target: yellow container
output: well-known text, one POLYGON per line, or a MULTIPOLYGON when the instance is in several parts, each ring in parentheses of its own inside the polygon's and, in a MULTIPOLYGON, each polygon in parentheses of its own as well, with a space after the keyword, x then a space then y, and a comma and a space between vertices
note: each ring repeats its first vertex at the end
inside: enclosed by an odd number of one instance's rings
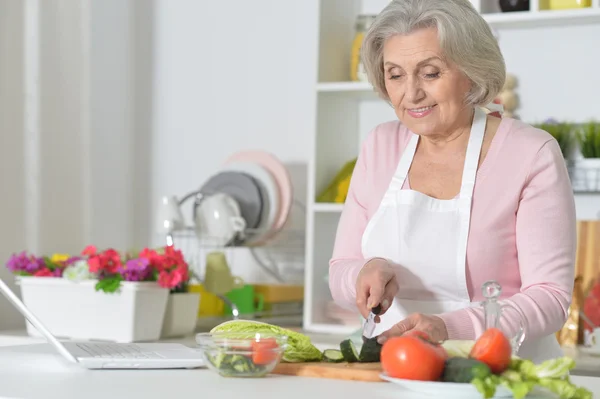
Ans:
POLYGON ((591 7, 591 0, 547 0, 548 4, 548 8, 551 10, 558 10, 569 9, 586 8, 591 7))
POLYGON ((304 285, 272 284, 253 284, 255 292, 261 294, 265 304, 274 303, 296 302, 300 302, 304 300, 304 285))
POLYGON ((375 18, 375 15, 359 15, 356 22, 356 29, 355 36, 352 42, 350 65, 350 79, 353 81, 367 81, 367 77, 361 60, 361 49, 363 40, 365 35, 375 18))
POLYGON ((215 295, 205 290, 204 286, 201 284, 190 284, 188 287, 188 292, 200 293, 200 304, 198 313, 198 317, 219 316, 223 315, 224 309, 224 302, 219 298, 215 295))

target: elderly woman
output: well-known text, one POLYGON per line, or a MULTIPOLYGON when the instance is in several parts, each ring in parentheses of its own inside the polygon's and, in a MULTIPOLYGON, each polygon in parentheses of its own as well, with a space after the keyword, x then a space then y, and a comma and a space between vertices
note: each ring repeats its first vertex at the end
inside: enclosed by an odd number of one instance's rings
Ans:
POLYGON ((574 199, 567 171, 558 143, 551 135, 515 119, 495 117, 482 109, 500 92, 505 80, 505 64, 498 45, 488 25, 467 0, 400 0, 391 2, 377 18, 363 40, 362 57, 371 84, 394 109, 399 120, 381 124, 372 131, 361 148, 338 229, 330 269, 330 289, 337 304, 356 307, 365 318, 373 307, 381 305, 381 316, 375 332, 380 341, 414 330, 427 332, 434 340, 457 339, 474 340, 484 331, 482 284, 493 279, 502 286, 501 303, 507 306, 499 323, 505 331, 526 331, 519 355, 537 361, 563 355, 554 334, 565 322, 572 295, 576 239, 574 199))

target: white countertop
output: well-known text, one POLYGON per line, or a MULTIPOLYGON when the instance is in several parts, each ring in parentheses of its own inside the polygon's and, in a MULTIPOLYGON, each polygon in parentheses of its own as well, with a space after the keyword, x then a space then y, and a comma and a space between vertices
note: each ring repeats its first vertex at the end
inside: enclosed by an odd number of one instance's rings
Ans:
MULTIPOLYGON (((238 379, 221 377, 207 369, 181 370, 87 370, 66 362, 43 339, 29 337, 23 332, 0 332, 0 398, 58 398, 62 399, 81 398, 130 398, 207 397, 212 394, 220 397, 269 398, 332 398, 343 397, 347 399, 369 397, 419 399, 420 395, 407 392, 390 383, 372 383, 272 375, 259 379, 238 379)), ((573 375, 573 383, 584 386, 600 398, 600 378, 573 375)), ((311 338, 319 348, 329 347, 338 341, 338 337, 319 335, 311 338)), ((194 337, 172 340, 194 346, 194 337)))

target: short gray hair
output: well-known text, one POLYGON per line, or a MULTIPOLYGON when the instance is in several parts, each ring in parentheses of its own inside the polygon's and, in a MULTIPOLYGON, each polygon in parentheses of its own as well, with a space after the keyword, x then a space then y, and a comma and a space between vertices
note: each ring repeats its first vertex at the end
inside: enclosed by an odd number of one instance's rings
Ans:
POLYGON ((385 88, 385 77, 383 67, 383 48, 386 40, 395 35, 405 35, 421 28, 435 27, 438 31, 439 42, 446 58, 457 65, 472 83, 472 90, 467 94, 466 103, 474 105, 484 105, 492 102, 504 86, 506 75, 505 62, 497 42, 488 24, 475 9, 469 0, 393 0, 376 18, 365 36, 361 50, 363 63, 369 80, 381 97, 389 102, 389 97, 385 88))

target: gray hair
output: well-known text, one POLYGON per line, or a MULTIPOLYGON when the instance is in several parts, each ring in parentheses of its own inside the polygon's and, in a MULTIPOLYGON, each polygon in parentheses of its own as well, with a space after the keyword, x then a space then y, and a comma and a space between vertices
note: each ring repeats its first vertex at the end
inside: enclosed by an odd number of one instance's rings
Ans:
POLYGON ((369 80, 381 97, 389 102, 389 97, 385 88, 385 79, 383 67, 383 48, 386 40, 395 35, 405 35, 421 28, 435 27, 438 31, 439 42, 446 58, 457 65, 472 83, 472 90, 467 94, 466 103, 474 105, 484 105, 490 103, 502 89, 506 78, 505 62, 495 37, 487 23, 475 9, 469 0, 393 0, 377 17, 366 34, 361 49, 363 63, 369 80))

